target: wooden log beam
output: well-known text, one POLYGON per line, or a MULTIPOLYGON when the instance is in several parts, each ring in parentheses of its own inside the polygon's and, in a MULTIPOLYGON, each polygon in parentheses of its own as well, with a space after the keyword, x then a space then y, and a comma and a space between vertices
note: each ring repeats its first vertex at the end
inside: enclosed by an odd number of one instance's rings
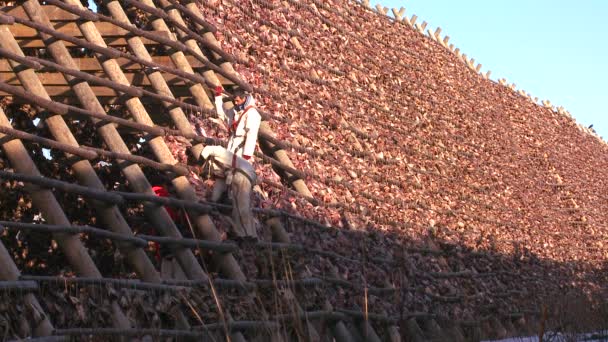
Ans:
MULTIPOLYGON (((23 48, 44 48, 45 44, 42 40, 34 38, 21 38, 17 40, 20 47, 23 48)), ((120 48, 128 45, 128 40, 123 37, 112 37, 107 39, 107 44, 112 47, 120 48)), ((159 45, 157 41, 149 39, 143 38, 143 43, 148 46, 152 46, 159 45)), ((71 41, 66 41, 65 43, 66 47, 75 47, 80 46, 71 41)))
MULTIPOLYGON (((89 72, 102 72, 103 70, 97 58, 85 57, 78 58, 74 58, 75 63, 79 66, 79 70, 89 72)), ((146 66, 125 58, 117 58, 116 60, 119 64, 122 70, 127 73, 144 70, 149 72, 150 68, 146 66)), ((150 61, 156 64, 167 67, 173 67, 174 65, 169 56, 151 56, 150 61)), ((186 56, 187 60, 194 70, 204 68, 204 65, 198 60, 191 56, 186 56)), ((13 70, 7 60, 0 60, 0 73, 13 73, 13 70)), ((223 84, 227 84, 232 83, 220 75, 217 76, 223 84)), ((172 75, 165 72, 163 72, 163 75, 172 75)), ((181 81, 185 81, 182 78, 181 81)))
MULTIPOLYGON (((113 336, 116 338, 120 336, 127 337, 148 336, 159 337, 190 338, 203 338, 200 340, 208 340, 210 335, 205 330, 213 331, 224 329, 224 323, 215 323, 213 324, 205 324, 203 330, 196 330, 192 329, 188 330, 147 329, 125 329, 103 328, 92 328, 56 329, 54 333, 58 335, 81 336, 113 336)), ((265 329, 279 329, 278 323, 270 321, 233 321, 228 323, 229 330, 243 331, 265 329)))
MULTIPOLYGON (((195 134, 182 109, 177 107, 168 108, 170 116, 182 134, 195 134)), ((147 75, 154 88, 157 92, 171 96, 177 95, 169 86, 160 72, 152 72, 147 75)), ((130 25, 130 22, 120 3, 115 0, 107 4, 107 8, 114 19, 130 25)), ((140 39, 136 37, 131 40, 130 48, 137 57, 146 60, 152 60, 152 58, 144 45, 140 39)), ((189 89, 189 93, 206 95, 202 83, 196 83, 189 89)), ((189 198, 193 195, 191 191, 184 192, 184 188, 188 187, 186 183, 181 182, 175 186, 180 194, 189 198)), ((196 160, 203 148, 202 144, 195 144, 192 150, 196 160)), ((168 57, 170 61, 183 71, 188 72, 193 72, 192 68, 188 69, 179 64, 175 63, 175 61, 172 57, 168 57)), ((214 230, 214 227, 207 227, 205 232, 214 230)), ((190 66, 190 60, 186 59, 186 60, 190 66)), ((210 221, 206 221, 205 224, 210 224, 210 221)), ((211 111, 212 108, 206 108, 211 111)))
MULTIPOLYGON (((232 206, 210 202, 201 203, 197 202, 167 197, 161 197, 150 194, 99 190, 53 179, 49 179, 41 176, 31 176, 18 173, 4 171, 0 171, 0 176, 4 178, 32 183, 42 187, 49 187, 95 199, 100 201, 112 203, 123 204, 122 199, 143 202, 149 202, 155 205, 170 206, 189 209, 199 212, 207 213, 211 211, 213 207, 229 210, 232 206)), ((318 222, 280 210, 257 208, 252 208, 254 212, 273 217, 283 216, 307 224, 322 228, 328 228, 318 222)), ((275 248, 293 250, 305 250, 304 246, 279 243, 272 243, 260 242, 255 245, 261 248, 275 248)), ((309 249, 309 251, 326 256, 352 260, 332 252, 323 251, 318 249, 309 249)))
MULTIPOLYGON (((128 39, 129 31, 125 30, 110 23, 104 22, 96 22, 95 25, 103 36, 108 38, 113 37, 123 37, 128 39)), ((17 40, 22 39, 33 39, 38 37, 38 33, 35 29, 22 24, 14 24, 9 27, 9 29, 13 35, 17 40)), ((82 34, 78 28, 76 21, 59 24, 61 25, 56 25, 57 31, 75 37, 82 37, 82 34)))
MULTIPOLYGON (((68 83, 60 72, 50 71, 52 72, 38 72, 38 76, 44 86, 68 86, 68 83)), ((152 84, 144 71, 135 71, 133 72, 125 72, 125 76, 127 80, 132 86, 139 87, 143 87, 147 90, 151 88, 152 84)), ((190 86, 184 80, 174 75, 165 73, 161 73, 167 84, 171 86, 172 89, 179 88, 179 91, 175 92, 175 95, 181 96, 185 96, 189 95, 186 87, 190 86)), ((13 85, 20 85, 17 76, 10 70, 4 72, 0 70, 0 81, 13 85)), ((233 83, 221 77, 219 82, 225 87, 234 85, 233 83)), ((102 77, 106 76, 97 70, 88 71, 92 76, 104 78, 102 77)), ((0 61, 0 68, 4 66, 8 67, 8 63, 4 59, 0 61)))
MULTIPOLYGON (((51 68, 60 72, 65 76, 69 75, 70 77, 65 79, 68 84, 72 83, 76 80, 80 80, 88 82, 98 86, 107 87, 112 89, 118 93, 123 93, 134 98, 129 100, 138 99, 145 95, 156 99, 162 102, 168 102, 167 106, 190 107, 191 105, 178 101, 175 97, 148 91, 130 84, 120 69, 109 69, 115 72, 110 73, 110 80, 71 68, 43 59, 31 56, 27 57, 20 56, 0 47, 0 56, 3 56, 35 69, 39 69, 43 66, 51 68)), ((97 45, 105 47, 102 39, 98 36, 97 45)), ((132 108, 132 101, 127 100, 127 107, 132 108)), ((104 66, 109 61, 115 61, 112 59, 108 59, 103 62, 104 66)), ((131 114, 135 116, 137 113, 134 114, 131 109, 131 114)), ((153 124, 150 119, 148 124, 153 124)))
MULTIPOLYGON (((28 100, 44 107, 52 113, 70 113, 69 107, 52 102, 44 87, 40 82, 33 70, 24 68, 20 63, 10 60, 12 70, 21 70, 16 75, 27 91, 22 93, 13 87, 0 82, 0 87, 5 90, 9 90, 28 100)), ((125 246, 119 245, 120 251, 139 276, 146 281, 159 282, 161 278, 150 260, 141 248, 135 249, 125 246)), ((127 235, 132 235, 131 229, 117 207, 96 201, 90 202, 102 221, 115 232, 127 235)), ((73 163, 71 167, 79 183, 93 189, 106 190, 90 163, 86 159, 73 163)), ((52 115, 43 121, 58 142, 78 147, 79 145, 63 119, 60 115, 52 115)), ((20 56, 25 56, 14 39, 6 28, 0 27, 0 46, 20 56)), ((162 129, 149 128, 149 132, 164 133, 162 129)), ((128 125, 134 125, 134 123, 116 118, 112 118, 128 125)), ((104 114, 98 113, 97 117, 105 118, 104 114)), ((79 111, 74 106, 73 110, 79 111)))
MULTIPOLYGON (((201 215, 197 213, 191 213, 196 231, 196 237, 212 241, 221 241, 221 235, 208 215, 201 215)), ((245 276, 232 255, 225 253, 214 253, 213 258, 214 262, 223 272, 229 278, 240 280, 244 280, 245 276)), ((171 119, 182 134, 196 134, 182 108, 172 106, 168 108, 171 119)), ((179 177, 171 180, 181 198, 190 201, 198 201, 194 188, 185 177, 179 177)), ((211 111, 213 107, 201 83, 194 83, 189 89, 198 104, 204 109, 211 111)), ((113 19, 127 24, 131 24, 119 1, 111 1, 107 7, 113 19)), ((160 73, 155 72, 148 75, 151 82, 157 91, 168 96, 173 96, 169 87, 160 73)), ((177 51, 170 56, 171 60, 182 72, 189 73, 195 72, 182 52, 177 51)), ((150 54, 138 38, 133 38, 130 46, 134 54, 139 58, 146 60, 152 59, 150 54)), ((160 160, 165 162, 173 158, 172 154, 160 153, 167 150, 163 140, 150 141, 156 154, 160 160)), ((141 122, 151 121, 137 103, 133 103, 129 111, 141 113, 134 117, 141 122)), ((190 150, 197 160, 203 148, 203 144, 193 144, 190 150)), ((171 32, 163 27, 162 20, 158 18, 153 25, 156 31, 171 32)), ((114 76, 120 78, 119 74, 114 76)), ((73 0, 72 4, 77 5, 73 0)), ((220 82, 216 77, 215 81, 220 82)), ((200 50, 196 52, 202 54, 200 50)), ((173 38, 172 34, 168 35, 173 38)))
MULTIPOLYGON (((47 315, 42 308, 37 298, 31 292, 24 295, 23 301, 31 310, 32 315, 31 316, 30 322, 24 322, 24 326, 28 325, 32 327, 32 336, 50 336, 53 332, 54 328, 47 315)), ((0 280, 7 281, 18 281, 21 274, 3 243, 0 240, 0 280)), ((24 320, 27 318, 23 317, 20 319, 24 320)))
MULTIPOLYGON (((32 22, 36 23, 35 27, 41 29, 40 35, 48 44, 47 49, 56 62, 67 68, 77 70, 78 66, 75 63, 62 40, 52 40, 52 25, 41 9, 37 0, 30 0, 25 2, 23 6, 32 22)), ((153 205, 145 205, 145 211, 150 220, 164 236, 182 237, 179 231, 164 208, 153 205)), ((150 185, 140 167, 136 164, 121 165, 121 170, 128 180, 130 185, 135 191, 154 195, 150 185)), ((183 249, 175 252, 176 258, 189 277, 206 279, 207 276, 192 253, 189 249, 183 249)), ((104 109, 98 101, 93 91, 85 81, 73 85, 73 88, 84 108, 91 111, 106 114, 104 109)), ((129 154, 131 152, 118 133, 114 125, 103 125, 98 128, 98 132, 110 149, 114 152, 129 154)), ((66 79, 73 80, 73 77, 66 75, 66 79)), ((125 53, 120 53, 115 56, 120 56, 125 53)), ((102 48, 98 51, 106 51, 102 48)), ((99 120, 93 120, 95 124, 99 120)))
MULTIPOLYGON (((70 264, 79 275, 90 277, 102 277, 100 273, 86 249, 78 237, 70 234, 60 233, 52 235, 62 250, 70 264)), ((53 194, 50 190, 39 189, 28 189, 33 203, 42 214, 45 219, 52 224, 66 225, 70 225, 70 222, 53 194)), ((12 167, 17 171, 33 177, 41 177, 40 173, 25 147, 20 140, 11 140, 2 144, 2 149, 9 160, 12 167)), ((111 303, 113 322, 116 327, 123 328, 128 328, 130 325, 120 306, 115 301, 111 303)), ((8 119, 5 115, 2 109, 0 109, 0 124, 4 126, 10 127, 11 125, 8 119)), ((0 138, 4 137, 4 134, 0 133, 0 138)))
MULTIPOLYGON (((220 68, 209 61, 199 49, 192 49, 190 45, 185 45, 176 39, 172 39, 173 35, 169 30, 157 34, 154 32, 146 31, 138 28, 134 25, 130 25, 122 21, 98 13, 94 13, 84 8, 73 3, 67 4, 58 0, 50 0, 46 1, 73 13, 80 15, 84 18, 88 16, 93 16, 97 19, 109 22, 126 30, 130 33, 138 37, 144 37, 156 41, 161 44, 172 48, 181 53, 187 52, 204 64, 210 71, 221 74, 248 91, 254 90, 249 84, 242 80, 235 74, 230 74, 226 73, 220 68)), ((145 4, 141 1, 136 1, 124 0, 132 5, 147 12, 153 11, 154 7, 154 3, 147 3, 145 4)), ((155 15, 162 17, 165 14, 160 11, 160 13, 155 12, 155 15)), ((55 33, 60 36, 60 32, 55 33)), ((101 41, 104 38, 100 37, 101 41)))
MULTIPOLYGON (((47 89, 49 96, 60 101, 70 103, 78 103, 77 101, 78 97, 70 86, 62 86, 48 85, 44 87, 47 89)), ((119 103, 123 104, 129 98, 124 98, 123 94, 109 87, 99 86, 92 85, 91 88, 96 96, 100 98, 100 101, 104 101, 104 99, 117 99, 111 103, 119 103)), ((183 98, 188 96, 189 92, 187 87, 176 87, 174 90, 174 95, 178 98, 183 98)), ((146 97, 146 102, 158 104, 159 102, 157 99, 146 97)), ((0 96, 9 96, 14 94, 0 90, 0 96)), ((144 90, 152 90, 148 86, 144 90)), ((19 89, 25 89, 18 86, 19 89)))
POLYGON ((98 148, 83 146, 77 147, 70 145, 61 143, 54 140, 44 138, 25 132, 0 125, 0 132, 10 137, 19 139, 32 141, 41 145, 75 155, 85 159, 92 160, 99 158, 101 156, 119 161, 127 161, 144 165, 162 171, 168 171, 173 172, 179 175, 189 175, 188 169, 182 166, 159 163, 150 159, 143 157, 129 154, 117 153, 98 148))
POLYGON ((1 125, 0 126, 0 132, 7 136, 7 139, 14 138, 14 139, 27 140, 34 142, 47 147, 59 149, 67 153, 86 159, 92 160, 97 158, 100 156, 96 152, 82 148, 60 143, 54 140, 43 138, 42 137, 1 125))
MULTIPOLYGON (((204 83, 195 84, 190 89, 192 96, 198 105, 206 110, 213 111, 215 110, 213 103, 203 86, 205 84, 209 84, 216 86, 221 84, 213 69, 203 72, 204 83)), ((163 12, 156 15, 159 15, 152 20, 152 26, 155 32, 171 32, 165 21, 165 18, 175 18, 174 12, 169 10, 165 12, 157 9, 153 1, 136 1, 142 10, 150 13, 163 12)), ((184 53, 177 51, 170 55, 171 61, 181 70, 185 72, 190 72, 193 70, 184 53)), ((181 130, 187 132, 193 129, 183 113, 172 111, 170 114, 177 127, 181 130)), ((180 38, 183 39, 190 50, 197 54, 204 55, 196 43, 192 43, 193 39, 182 35, 180 38)), ((195 160, 199 160, 203 147, 201 144, 197 144, 188 149, 195 160)), ((123 16, 123 12, 121 7, 114 2, 110 5, 113 17, 118 15, 123 16)), ((133 51, 138 54, 148 54, 144 47, 140 45, 133 51)), ((209 226, 203 229, 205 234, 216 235, 208 224, 205 225, 209 226)), ((177 39, 173 33, 170 34, 171 39, 177 39)), ((210 115, 217 115, 214 112, 210 115)), ((229 74, 237 74, 233 72, 229 74)), ((159 88, 163 86, 159 84, 159 88)))
MULTIPOLYGON (((156 64, 150 61, 147 61, 115 48, 107 47, 102 47, 98 45, 90 43, 85 40, 63 34, 54 29, 50 23, 42 24, 36 21, 21 19, 15 19, 22 23, 38 30, 40 35, 45 38, 42 40, 50 46, 60 43, 65 47, 69 46, 68 42, 74 45, 91 50, 109 58, 125 58, 137 63, 141 64, 149 68, 170 73, 196 83, 206 83, 205 79, 201 76, 193 72, 187 73, 175 68, 156 64)), ((161 32, 156 38, 163 41, 161 32)), ((105 44, 110 45, 110 43, 105 44)))
MULTIPOLYGON (((144 4, 138 1, 128 0, 124 0, 128 3, 170 22, 172 26, 182 33, 180 37, 186 41, 186 44, 192 51, 203 54, 196 42, 200 44, 214 53, 220 56, 227 62, 232 62, 237 59, 240 63, 246 63, 246 60, 237 57, 227 53, 218 45, 214 44, 200 36, 198 33, 190 29, 186 23, 178 17, 167 13, 166 12, 144 4)), ((169 10, 173 8, 178 9, 185 12, 189 12, 189 10, 176 1, 170 0, 161 2, 161 6, 169 10)), ((207 32, 215 32, 215 27, 204 21, 204 19, 194 16, 192 16, 195 23, 204 27, 207 32)), ((219 75, 225 76, 230 75, 235 77, 239 77, 234 71, 230 72, 226 72, 226 70, 222 69, 225 73, 214 71, 219 75)))
MULTIPOLYGON (((273 156, 276 160, 292 169, 296 169, 295 168, 285 150, 279 148, 269 140, 263 140, 259 143, 261 143, 264 153, 273 156)), ((287 173, 286 176, 289 181, 296 191, 306 197, 310 198, 314 198, 314 197, 308 188, 305 182, 302 178, 302 176, 296 178, 293 174, 287 173)), ((259 129, 260 133, 274 138, 274 134, 269 126, 266 122, 262 122, 259 129)))
POLYGON ((207 250, 211 250, 220 253, 231 253, 235 252, 239 247, 232 243, 219 243, 214 241, 210 241, 197 239, 180 238, 178 239, 174 238, 166 237, 143 235, 139 234, 138 237, 146 240, 156 242, 161 244, 174 245, 182 246, 192 248, 201 248, 207 250))
POLYGON ((32 282, 36 284, 41 283, 56 284, 63 287, 67 284, 90 285, 98 286, 108 284, 118 288, 123 288, 136 290, 155 291, 168 291, 172 292, 189 291, 189 287, 173 285, 169 285, 157 283, 143 282, 139 280, 127 279, 101 278, 73 277, 47 276, 23 275, 19 278, 23 281, 32 282))
POLYGON ((207 141, 194 135, 188 136, 181 135, 179 131, 171 130, 164 127, 156 126, 144 125, 128 120, 92 111, 50 100, 50 97, 42 85, 37 78, 31 79, 38 81, 40 88, 43 92, 39 92, 31 91, 32 85, 36 85, 32 82, 28 82, 26 78, 19 78, 24 81, 25 89, 13 86, 0 82, 0 90, 35 105, 43 108, 55 114, 62 115, 67 115, 84 116, 100 120, 154 135, 166 135, 166 134, 183 136, 190 139, 201 141, 207 141), (40 96, 36 94, 45 95, 40 96))
MULTIPOLYGON (((123 200, 122 197, 102 191, 72 184, 44 177, 38 173, 29 174, 27 173, 0 171, 0 178, 4 179, 20 181, 35 184, 44 188, 61 190, 61 191, 81 194, 79 195, 94 197, 103 202, 115 204, 123 204, 123 200)), ((21 142, 18 140, 11 140, 11 142, 21 142)), ((2 133, 0 136, 5 137, 2 133)), ((18 168, 14 167, 18 172, 18 168)))
POLYGON ((39 287, 37 282, 25 280, 20 280, 18 281, 0 281, 0 292, 12 291, 25 292, 38 291, 39 287))
MULTIPOLYGON (((168 0, 176 9, 182 12, 192 19, 194 23, 196 28, 200 31, 205 31, 210 33, 214 33, 218 30, 214 25, 205 20, 200 14, 198 7, 193 7, 193 5, 197 6, 199 5, 191 1, 188 1, 186 6, 181 5, 179 1, 172 0, 168 0), (205 30, 201 30, 202 27, 205 30)), ((165 5, 162 6, 166 9, 167 9, 165 5)))
POLYGON ((62 233, 77 234, 84 233, 103 238, 107 238, 116 241, 121 241, 128 242, 136 246, 143 247, 148 247, 148 242, 144 238, 120 234, 98 228, 87 226, 81 226, 71 225, 67 226, 43 224, 35 224, 19 222, 0 221, 0 225, 18 230, 40 231, 46 233, 62 233))
POLYGON ((168 197, 161 197, 153 194, 110 191, 101 190, 58 180, 48 178, 37 175, 31 175, 0 170, 0 179, 6 179, 20 181, 37 185, 39 187, 53 189, 75 194, 90 198, 107 203, 120 205, 124 203, 124 200, 130 200, 140 202, 146 202, 158 206, 170 206, 178 208, 186 208, 194 210, 198 212, 209 212, 212 210, 209 205, 196 202, 191 202, 184 200, 168 197))
MULTIPOLYGON (((338 342, 348 342, 355 341, 354 337, 343 322, 343 318, 335 321, 331 322, 330 327, 330 331, 334 338, 338 342)), ((327 302, 326 306, 329 311, 333 311, 330 305, 327 302)))
POLYGON ((72 341, 69 336, 65 336, 51 335, 53 336, 38 337, 28 338, 27 341, 30 342, 68 342, 72 341))
MULTIPOLYGON (((55 6, 44 5, 46 6, 42 6, 42 9, 52 22, 59 22, 66 21, 71 22, 76 21, 81 18, 73 14, 63 10, 55 6)), ((22 6, 0 6, 0 12, 5 13, 8 15, 21 18, 27 18, 27 15, 24 10, 22 6)))

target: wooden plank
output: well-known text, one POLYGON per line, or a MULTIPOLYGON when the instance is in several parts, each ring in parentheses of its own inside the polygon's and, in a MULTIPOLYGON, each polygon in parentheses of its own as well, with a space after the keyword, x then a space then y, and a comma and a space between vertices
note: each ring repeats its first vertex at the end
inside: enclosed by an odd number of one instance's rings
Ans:
MULTIPOLYGON (((145 76, 143 81, 138 81, 138 77, 136 71, 142 70, 142 65, 123 58, 116 59, 122 69, 127 74, 131 73, 131 76, 127 76, 132 83, 135 78, 135 85, 150 85, 149 80, 145 76)), ((88 57, 84 58, 73 58, 81 71, 89 72, 99 76, 103 76, 103 70, 97 59, 88 57)), ((0 59, 0 80, 10 83, 16 78, 7 60, 5 59, 0 59)), ((153 62, 166 66, 175 67, 169 56, 152 56, 153 62)), ((195 71, 205 68, 199 60, 191 56, 187 56, 188 61, 195 71)), ((175 85, 184 84, 176 76, 163 73, 164 78, 170 85, 177 84, 175 85)), ((38 72, 40 77, 49 79, 48 83, 42 79, 43 84, 56 84, 63 85, 66 83, 56 83, 57 81, 51 81, 52 77, 57 77, 46 75, 54 73, 46 73, 38 72)), ((222 85, 233 85, 233 82, 226 79, 221 75, 217 75, 222 85)))
MULTIPOLYGON (((76 106, 81 106, 80 102, 76 97, 71 94, 67 94, 70 96, 54 96, 52 100, 59 103, 76 106)), ((99 102, 103 105, 119 104, 123 104, 129 98, 121 97, 107 97, 98 97, 99 102)), ((152 104, 150 103, 158 104, 158 100, 148 97, 143 97, 139 99, 145 104, 152 104)), ((31 104, 31 103, 21 98, 13 98, 15 103, 31 104)), ((83 120, 87 120, 89 118, 85 116, 74 115, 75 119, 77 117, 83 120)), ((182 101, 187 101, 190 97, 179 97, 178 100, 182 101)), ((162 122, 158 121, 154 115, 153 119, 155 123, 162 122)), ((0 92, 0 97, 4 95, 5 93, 0 92)), ((8 98, 12 98, 9 94, 8 98)), ((127 131, 131 128, 126 128, 127 131)), ((159 110, 157 113, 161 113, 159 110)), ((116 128, 120 130, 120 127, 116 128)))
MULTIPOLYGON (((47 5, 42 6, 43 10, 47 15, 52 22, 69 21, 74 21, 79 19, 78 16, 68 12, 55 6, 47 5)), ((13 16, 26 19, 29 19, 22 6, 2 6, 0 8, 0 12, 13 16)))
MULTIPOLYGON (((79 70, 89 72, 99 72, 103 70, 97 59, 93 57, 85 57, 81 58, 74 58, 75 63, 79 66, 79 70)), ((117 61, 123 71, 143 70, 141 64, 136 63, 128 59, 122 58, 118 58, 117 61)), ((170 57, 168 56, 153 56, 151 60, 155 63, 171 67, 175 67, 170 57)), ((0 59, 0 73, 13 73, 7 60, 3 59, 0 59)), ((199 69, 205 66, 197 59, 191 56, 186 56, 193 69, 199 69)))
MULTIPOLYGON (((37 72, 38 77, 44 86, 52 86, 54 85, 67 86, 68 84, 63 74, 58 72, 37 72)), ((131 85, 138 86, 148 86, 152 84, 143 72, 138 72, 136 73, 125 73, 126 78, 131 85)), ((171 74, 167 74, 163 73, 163 76, 170 86, 184 86, 187 84, 183 80, 176 76, 171 74)), ((20 83, 15 74, 11 73, 0 73, 0 81, 14 85, 19 85, 20 83)), ((90 72, 92 75, 105 78, 105 74, 101 72, 90 72)))
MULTIPOLYGON (((96 22, 95 25, 102 35, 104 37, 121 37, 126 35, 130 32, 119 27, 107 22, 96 22)), ((16 23, 9 26, 9 29, 16 39, 29 39, 38 37, 38 33, 35 29, 25 25, 16 23)), ((55 23, 54 28, 59 32, 70 36, 82 38, 83 36, 76 22, 66 22, 62 23, 55 23)))
MULTIPOLYGON (((50 85, 45 87, 50 97, 75 97, 75 95, 72 91, 71 87, 65 86, 50 85)), ((95 94, 98 98, 107 97, 117 97, 123 94, 117 92, 111 88, 99 86, 91 86, 91 88, 95 94)), ((190 95, 188 88, 184 86, 180 87, 172 87, 173 94, 177 97, 186 97, 190 95)), ((10 94, 0 91, 0 96, 12 96, 10 94)), ((143 88, 153 92, 154 90, 148 86, 143 88)), ((146 97, 144 96, 142 99, 146 97)))
MULTIPOLYGON (((45 44, 41 41, 43 40, 32 38, 34 39, 17 39, 18 44, 22 48, 44 48, 45 44)), ((123 37, 110 37, 105 40, 107 45, 113 47, 119 47, 127 45, 127 40, 123 37)), ((145 45, 159 45, 159 43, 145 38, 141 38, 141 39, 145 45)), ((70 42, 64 42, 65 47, 74 47, 75 45, 70 42)))
MULTIPOLYGON (((56 72, 37 72, 38 76, 44 86, 58 85, 67 86, 68 84, 62 73, 56 72)), ((125 72, 125 76, 130 84, 136 86, 151 86, 151 82, 144 72, 125 72)), ((161 73, 166 82, 170 87, 177 86, 186 86, 187 84, 184 80, 172 74, 161 73)), ((19 85, 20 83, 14 73, 10 72, 0 72, 0 81, 14 85, 19 85)), ((232 82, 223 78, 219 78, 222 85, 225 86, 235 85, 232 82)), ((88 72, 93 75, 100 77, 107 78, 104 73, 99 71, 100 72, 88 72)))

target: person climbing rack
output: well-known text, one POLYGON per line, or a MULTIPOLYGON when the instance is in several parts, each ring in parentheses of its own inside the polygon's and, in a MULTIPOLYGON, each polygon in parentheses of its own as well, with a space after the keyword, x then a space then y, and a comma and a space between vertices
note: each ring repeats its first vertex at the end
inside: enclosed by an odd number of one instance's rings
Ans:
POLYGON ((208 146, 204 148, 201 154, 204 160, 213 162, 214 173, 217 177, 212 196, 212 201, 218 201, 229 186, 231 190, 228 195, 232 198, 233 210, 232 208, 233 233, 236 239, 251 240, 257 240, 257 234, 251 206, 251 193, 257 177, 251 161, 256 148, 258 132, 261 121, 261 116, 257 110, 253 96, 241 89, 237 89, 233 94, 233 107, 229 109, 230 103, 225 107, 223 100, 226 95, 222 87, 218 86, 214 89, 216 111, 218 116, 225 124, 230 137, 226 148, 219 146, 208 146))

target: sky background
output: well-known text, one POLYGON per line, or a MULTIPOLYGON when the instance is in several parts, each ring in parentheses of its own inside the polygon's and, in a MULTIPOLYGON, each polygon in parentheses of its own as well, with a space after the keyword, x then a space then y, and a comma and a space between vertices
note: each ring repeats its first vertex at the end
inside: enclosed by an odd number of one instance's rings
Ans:
POLYGON ((588 126, 592 124, 599 135, 608 141, 608 110, 606 104, 608 97, 608 24, 608 1, 604 0, 512 0, 508 1, 474 0, 381 0, 370 0, 374 7, 378 3, 390 8, 406 7, 406 16, 411 17, 415 13, 419 18, 417 22, 427 21, 432 31, 438 26, 442 28, 441 36, 450 35, 450 41, 463 52, 483 65, 482 72, 492 70, 491 79, 506 78, 509 84, 515 83, 518 90, 523 89, 534 97, 550 100, 553 105, 565 107, 582 125, 588 126))

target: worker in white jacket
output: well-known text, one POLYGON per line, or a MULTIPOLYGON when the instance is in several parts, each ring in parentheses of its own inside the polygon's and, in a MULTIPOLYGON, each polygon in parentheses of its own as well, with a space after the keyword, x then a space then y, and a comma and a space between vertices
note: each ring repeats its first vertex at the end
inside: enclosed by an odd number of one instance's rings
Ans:
POLYGON ((261 121, 261 117, 255 106, 255 100, 252 96, 240 90, 234 92, 233 108, 224 108, 222 87, 218 86, 215 90, 215 104, 218 117, 225 123, 230 136, 227 149, 217 146, 206 146, 202 153, 202 157, 206 160, 210 158, 215 161, 215 166, 220 168, 225 178, 217 178, 212 197, 212 201, 219 200, 229 184, 231 188, 231 194, 233 206, 232 214, 233 226, 233 232, 236 237, 242 239, 257 239, 257 233, 255 227, 255 223, 251 209, 251 195, 252 187, 256 180, 255 172, 251 162, 256 147, 258 132, 261 121))

